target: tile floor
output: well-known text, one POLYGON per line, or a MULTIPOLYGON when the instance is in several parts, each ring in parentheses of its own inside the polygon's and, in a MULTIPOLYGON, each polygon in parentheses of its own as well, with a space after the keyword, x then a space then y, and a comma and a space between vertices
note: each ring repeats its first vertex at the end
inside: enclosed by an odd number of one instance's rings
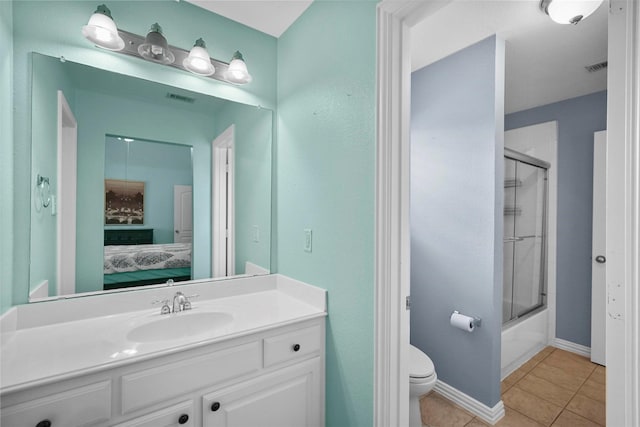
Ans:
MULTIPOLYGON (((596 427, 605 425, 605 379, 606 371, 604 367, 591 363, 589 359, 563 350, 547 347, 502 381, 502 399, 505 406, 505 417, 495 425, 499 427, 538 427, 542 426, 565 427, 596 427)), ((431 427, 486 427, 488 424, 433 391, 421 399, 422 422, 431 427)))

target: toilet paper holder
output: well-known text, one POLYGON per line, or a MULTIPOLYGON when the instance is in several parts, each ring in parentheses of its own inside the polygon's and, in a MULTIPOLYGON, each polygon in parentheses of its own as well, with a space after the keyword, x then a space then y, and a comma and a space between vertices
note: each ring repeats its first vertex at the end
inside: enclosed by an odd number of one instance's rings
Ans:
MULTIPOLYGON (((473 326, 476 327, 480 327, 482 322, 482 319, 479 317, 474 316, 470 316, 468 317, 472 317, 473 326)), ((454 310, 452 314, 460 314, 460 312, 456 310, 454 310)))

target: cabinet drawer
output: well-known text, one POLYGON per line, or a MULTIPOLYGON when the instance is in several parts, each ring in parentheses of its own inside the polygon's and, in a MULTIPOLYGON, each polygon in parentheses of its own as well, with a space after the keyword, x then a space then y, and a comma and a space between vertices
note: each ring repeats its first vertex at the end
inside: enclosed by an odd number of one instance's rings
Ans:
POLYGON ((195 425, 193 421, 194 408, 193 401, 186 401, 152 413, 117 425, 114 427, 158 427, 162 426, 191 427, 195 425))
POLYGON ((2 409, 1 425, 9 427, 32 427, 45 420, 49 420, 52 427, 88 426, 107 421, 111 414, 111 381, 103 381, 57 393, 37 399, 2 409))
POLYGON ((121 381, 121 402, 123 414, 129 413, 135 410, 176 397, 195 390, 239 377, 256 371, 261 368, 261 353, 259 340, 249 343, 190 358, 158 366, 122 376, 121 381))
POLYGON ((307 355, 318 351, 321 347, 321 329, 319 325, 307 328, 298 330, 288 333, 264 339, 264 366, 267 367, 307 355))

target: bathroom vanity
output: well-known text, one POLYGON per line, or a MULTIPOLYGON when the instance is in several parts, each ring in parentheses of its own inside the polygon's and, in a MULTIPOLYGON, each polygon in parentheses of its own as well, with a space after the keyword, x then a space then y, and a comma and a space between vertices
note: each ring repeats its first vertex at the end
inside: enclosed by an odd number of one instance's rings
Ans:
POLYGON ((243 426, 254 425, 287 426, 324 426, 324 386, 326 291, 277 275, 235 279, 214 284, 205 281, 188 285, 102 295, 90 302, 91 297, 62 300, 16 307, 2 318, 1 424, 12 427, 29 426, 243 426), (161 315, 161 307, 178 292, 198 297, 191 299, 192 309, 161 315), (147 308, 157 297, 161 303, 151 309, 147 308))

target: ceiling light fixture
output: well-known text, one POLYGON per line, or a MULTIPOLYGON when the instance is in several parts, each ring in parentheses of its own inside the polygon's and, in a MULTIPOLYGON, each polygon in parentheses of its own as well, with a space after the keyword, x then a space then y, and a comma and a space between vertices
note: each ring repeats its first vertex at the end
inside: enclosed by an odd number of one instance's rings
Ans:
POLYGON ((239 51, 235 52, 230 63, 218 60, 210 57, 203 39, 198 39, 190 51, 169 45, 158 23, 153 24, 145 37, 132 33, 117 28, 111 16, 110 10, 104 5, 100 5, 90 19, 88 24, 82 28, 82 34, 97 46, 122 54, 135 57, 187 71, 200 76, 238 85, 242 85, 251 82, 252 78, 248 71, 242 55, 239 51))
POLYGON ((187 58, 184 59, 183 66, 189 71, 195 74, 203 76, 210 76, 215 72, 215 68, 212 64, 207 50, 206 49, 206 45, 203 39, 199 38, 195 43, 194 46, 189 53, 187 58))
POLYGON ((104 4, 99 6, 90 18, 88 24, 82 27, 82 32, 85 37, 100 47, 110 50, 118 51, 124 48, 125 43, 119 34, 108 7, 104 4))
POLYGON ((554 22, 561 24, 571 24, 575 25, 595 12, 603 2, 603 0, 541 0, 540 7, 554 22))

